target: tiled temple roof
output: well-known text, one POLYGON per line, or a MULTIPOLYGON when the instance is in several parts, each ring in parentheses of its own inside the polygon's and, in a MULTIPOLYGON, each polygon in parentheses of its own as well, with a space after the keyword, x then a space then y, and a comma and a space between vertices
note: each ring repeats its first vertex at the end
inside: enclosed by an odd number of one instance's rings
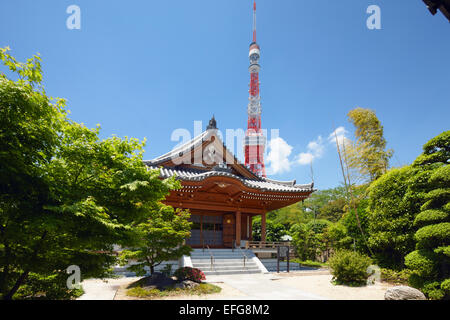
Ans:
POLYGON ((217 130, 213 128, 205 131, 188 142, 180 146, 175 148, 171 151, 152 160, 144 161, 150 170, 160 169, 160 178, 168 178, 175 175, 178 179, 185 181, 202 181, 207 178, 212 177, 229 177, 240 181, 247 187, 263 191, 282 192, 290 193, 309 192, 314 191, 314 183, 301 185, 297 185, 295 180, 291 181, 278 181, 259 176, 255 174, 240 162, 226 146, 217 134, 217 130), (234 158, 235 164, 249 173, 250 178, 235 174, 230 170, 217 167, 209 170, 204 170, 193 168, 177 168, 170 165, 170 161, 181 157, 197 148, 207 141, 211 141, 211 136, 215 136, 223 146, 225 151, 229 153, 234 158))
POLYGON ((160 178, 168 178, 175 175, 178 179, 185 181, 202 181, 207 178, 212 177, 230 177, 238 180, 248 187, 264 191, 296 193, 301 192, 309 192, 313 191, 314 184, 296 185, 295 181, 287 182, 278 181, 265 178, 261 178, 258 180, 241 177, 229 172, 212 170, 210 171, 206 171, 191 169, 185 169, 162 167, 155 166, 150 163, 146 162, 150 170, 160 169, 160 178))

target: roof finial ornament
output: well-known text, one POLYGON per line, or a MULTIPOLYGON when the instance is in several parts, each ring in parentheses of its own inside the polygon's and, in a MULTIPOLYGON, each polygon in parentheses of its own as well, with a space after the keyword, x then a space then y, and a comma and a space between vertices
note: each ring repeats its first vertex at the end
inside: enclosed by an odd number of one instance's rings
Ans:
POLYGON ((212 130, 217 129, 217 123, 215 119, 214 114, 213 116, 209 122, 208 127, 207 125, 207 130, 212 130))

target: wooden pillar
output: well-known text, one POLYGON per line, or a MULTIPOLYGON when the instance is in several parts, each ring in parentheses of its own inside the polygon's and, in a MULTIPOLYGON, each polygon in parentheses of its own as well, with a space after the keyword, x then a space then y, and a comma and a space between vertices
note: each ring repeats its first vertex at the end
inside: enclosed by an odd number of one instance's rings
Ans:
POLYGON ((261 241, 265 242, 266 240, 266 214, 264 211, 261 216, 261 241))
POLYGON ((236 245, 239 246, 240 246, 241 236, 241 213, 242 212, 238 211, 236 213, 236 245))
POLYGON ((250 242, 251 241, 253 240, 252 231, 252 216, 249 216, 249 235, 250 233, 249 238, 250 242))

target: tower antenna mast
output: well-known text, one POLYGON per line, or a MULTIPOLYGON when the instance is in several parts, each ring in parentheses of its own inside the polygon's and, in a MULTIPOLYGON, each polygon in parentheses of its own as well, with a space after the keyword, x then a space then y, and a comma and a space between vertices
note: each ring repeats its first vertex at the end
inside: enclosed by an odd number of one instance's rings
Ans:
POLYGON ((256 42, 256 0, 254 0, 253 11, 253 42, 256 42))

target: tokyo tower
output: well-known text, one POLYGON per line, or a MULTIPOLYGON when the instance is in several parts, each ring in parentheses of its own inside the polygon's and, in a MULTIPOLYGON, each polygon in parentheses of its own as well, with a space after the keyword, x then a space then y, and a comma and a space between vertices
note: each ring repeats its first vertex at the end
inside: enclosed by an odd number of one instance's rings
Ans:
POLYGON ((250 45, 249 52, 250 65, 249 70, 251 77, 249 95, 249 101, 247 110, 248 116, 248 121, 247 130, 245 136, 244 146, 245 158, 245 164, 252 172, 261 177, 266 177, 264 161, 264 153, 266 142, 266 138, 261 129, 261 108, 259 84, 259 75, 260 67, 259 63, 260 55, 260 48, 256 41, 256 0, 254 0, 253 7, 253 40, 250 45))

